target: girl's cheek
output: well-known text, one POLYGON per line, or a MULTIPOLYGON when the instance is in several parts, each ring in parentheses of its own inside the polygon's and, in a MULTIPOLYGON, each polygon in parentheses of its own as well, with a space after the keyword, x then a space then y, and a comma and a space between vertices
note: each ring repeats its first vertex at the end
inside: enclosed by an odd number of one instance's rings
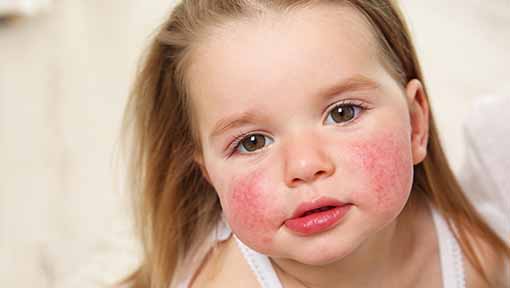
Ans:
POLYGON ((239 237, 242 240, 253 247, 258 247, 263 250, 263 247, 271 242, 272 236, 280 225, 279 221, 285 216, 278 205, 277 191, 272 191, 268 181, 263 172, 259 170, 245 175, 236 177, 230 185, 231 189, 228 193, 224 209, 227 218, 232 229, 239 237))
POLYGON ((396 210, 400 211, 407 201, 412 186, 413 170, 410 141, 405 133, 400 134, 390 132, 384 133, 366 142, 355 143, 352 148, 360 166, 365 182, 365 189, 361 189, 354 195, 355 201, 362 205, 369 205, 374 213, 383 214, 394 214, 396 210))

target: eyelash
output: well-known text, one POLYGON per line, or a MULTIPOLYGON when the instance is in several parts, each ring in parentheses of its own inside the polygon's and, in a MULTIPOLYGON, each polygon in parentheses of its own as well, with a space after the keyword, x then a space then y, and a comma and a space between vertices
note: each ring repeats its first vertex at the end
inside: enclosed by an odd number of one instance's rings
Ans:
MULTIPOLYGON (((325 109, 327 111, 326 115, 326 119, 322 120, 325 122, 330 113, 336 108, 340 106, 351 106, 355 108, 359 108, 360 110, 356 116, 352 119, 348 121, 341 123, 337 123, 337 125, 342 125, 348 123, 352 123, 357 120, 363 112, 370 109, 363 101, 349 100, 344 100, 333 104, 329 106, 325 109)), ((228 151, 228 157, 232 156, 238 152, 237 150, 244 139, 248 136, 262 134, 255 132, 248 132, 246 133, 241 133, 237 135, 229 146, 228 151)), ((256 152, 246 153, 247 154, 252 154, 256 152)), ((265 149, 263 148, 258 150, 265 149)))

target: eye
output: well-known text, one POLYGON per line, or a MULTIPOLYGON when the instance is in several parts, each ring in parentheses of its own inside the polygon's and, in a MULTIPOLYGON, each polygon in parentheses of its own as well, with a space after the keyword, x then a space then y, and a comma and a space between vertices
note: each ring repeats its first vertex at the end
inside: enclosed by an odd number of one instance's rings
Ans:
POLYGON ((252 134, 243 138, 235 144, 235 148, 234 149, 235 151, 239 151, 241 153, 250 153, 256 151, 265 147, 273 142, 273 140, 266 136, 261 134, 252 134))
POLYGON ((363 108, 358 105, 350 104, 338 104, 340 105, 335 105, 330 111, 326 120, 326 122, 331 121, 335 121, 331 123, 333 124, 338 123, 348 122, 352 120, 357 117, 363 108))

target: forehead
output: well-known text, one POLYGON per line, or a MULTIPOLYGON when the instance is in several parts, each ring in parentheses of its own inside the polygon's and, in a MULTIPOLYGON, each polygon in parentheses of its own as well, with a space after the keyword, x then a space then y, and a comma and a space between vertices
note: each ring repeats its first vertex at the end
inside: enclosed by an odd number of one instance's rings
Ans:
POLYGON ((207 38, 194 49, 190 66, 187 75, 193 111, 201 133, 210 132, 217 121, 227 116, 256 108, 267 111, 278 104, 279 99, 296 99, 304 95, 315 95, 319 89, 356 75, 370 75, 380 68, 377 46, 369 26, 359 12, 350 7, 321 5, 279 14, 270 13, 258 18, 238 20, 228 23, 220 28, 211 30, 207 38))

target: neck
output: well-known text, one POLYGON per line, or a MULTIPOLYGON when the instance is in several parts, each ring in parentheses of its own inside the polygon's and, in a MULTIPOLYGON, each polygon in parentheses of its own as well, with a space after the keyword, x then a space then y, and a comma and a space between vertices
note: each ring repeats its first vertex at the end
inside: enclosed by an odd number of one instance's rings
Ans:
POLYGON ((399 275, 399 270, 406 266, 404 261, 410 261, 410 256, 416 246, 416 233, 408 233, 416 228, 413 220, 419 205, 423 206, 423 199, 418 199, 417 193, 411 193, 411 197, 400 215, 391 223, 365 242, 349 255, 333 263, 322 266, 315 266, 307 265, 288 259, 272 259, 276 271, 281 280, 288 283, 292 287, 311 287, 315 288, 328 287, 336 287, 340 282, 345 287, 381 287, 388 275, 399 275))

